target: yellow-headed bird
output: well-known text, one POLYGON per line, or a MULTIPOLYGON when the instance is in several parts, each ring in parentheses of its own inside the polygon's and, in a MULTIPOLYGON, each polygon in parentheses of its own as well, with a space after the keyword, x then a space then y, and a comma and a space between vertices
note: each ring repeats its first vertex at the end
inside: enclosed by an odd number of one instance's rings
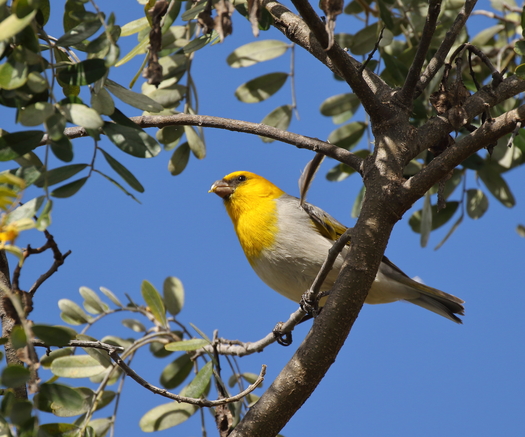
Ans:
MULTIPOLYGON (((347 228, 320 208, 302 202, 297 198, 289 195, 261 176, 245 171, 239 171, 230 174, 215 182, 209 190, 222 198, 244 252, 250 264, 260 278, 269 286, 281 294, 298 303, 302 296, 310 287, 334 242, 347 228)), ((434 312, 457 323, 463 323, 456 315, 464 315, 463 300, 415 281, 408 276, 384 256, 379 269, 365 302, 369 304, 389 303, 400 300, 405 300, 434 312)), ((333 285, 341 268, 347 250, 345 248, 337 259, 321 290, 329 290, 333 285)))

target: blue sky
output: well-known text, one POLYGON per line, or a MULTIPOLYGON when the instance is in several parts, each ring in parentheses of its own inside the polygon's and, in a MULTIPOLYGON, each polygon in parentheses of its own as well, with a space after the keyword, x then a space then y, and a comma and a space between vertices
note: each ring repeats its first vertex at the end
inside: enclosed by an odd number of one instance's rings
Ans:
MULTIPOLYGON (((481 220, 467 219, 439 251, 431 250, 447 232, 450 224, 432 234, 428 248, 419 247, 419 236, 408 227, 409 211, 394 229, 386 255, 410 276, 419 276, 426 283, 466 300, 466 313, 462 327, 416 306, 402 303, 364 307, 338 358, 313 395, 281 432, 286 436, 346 435, 367 436, 520 436, 524 428, 525 298, 519 272, 523 269, 524 240, 515 233, 516 224, 525 222, 523 176, 516 169, 505 175, 518 204, 510 211, 489 194, 490 209, 481 220)), ((267 334, 278 321, 285 320, 298 306, 269 289, 253 272, 244 257, 220 199, 206 192, 214 181, 235 170, 248 170, 265 176, 290 194, 297 195, 297 178, 312 153, 279 143, 265 144, 257 137, 225 131, 206 129, 207 157, 200 161, 192 157, 186 170, 175 178, 166 170, 170 151, 148 160, 129 157, 103 138, 101 146, 128 167, 146 188, 138 204, 96 174, 72 199, 56 199, 50 231, 63 251, 71 249, 73 254, 36 295, 33 321, 61 325, 57 300, 68 297, 80 304, 79 286, 107 287, 125 302, 124 292, 140 302, 140 283, 146 278, 161 290, 165 276, 179 276, 186 289, 186 304, 179 318, 183 324, 193 323, 210 336, 216 328, 222 337, 254 342, 267 334)), ((249 105, 238 102, 233 93, 238 85, 263 73, 289 70, 289 53, 277 60, 244 69, 229 69, 224 58, 237 47, 253 40, 248 23, 236 15, 233 35, 221 43, 197 52, 192 71, 199 93, 199 113, 258 122, 275 107, 291 102, 289 82, 267 102, 249 105)), ((330 119, 319 114, 318 108, 326 97, 349 91, 344 83, 334 81, 329 71, 297 47, 296 62, 299 121, 294 120, 289 130, 324 140, 335 127, 330 119)), ((307 198, 347 225, 354 224, 349 212, 361 185, 356 175, 340 183, 328 182, 323 175, 336 163, 326 159, 307 198)), ((166 401, 127 379, 116 427, 117 435, 138 435, 138 419, 148 410, 166 401)), ((293 345, 287 348, 274 344, 262 353, 239 360, 243 371, 258 373, 262 364, 269 365, 264 387, 268 387, 305 336, 310 323, 296 329, 293 345)), ((152 359, 148 353, 139 353, 131 367, 157 386, 160 373, 169 360, 152 359)), ((109 0, 99 5, 104 12, 116 11, 117 23, 122 24, 141 16, 141 6, 131 0, 124 9, 117 0, 109 0)), ((108 334, 131 337, 136 334, 120 325, 118 315, 87 332, 98 339, 108 334)), ((27 287, 51 262, 50 255, 31 258, 23 270, 22 288, 27 287)), ((110 78, 126 86, 139 67, 141 58, 112 71, 110 78)), ((90 162, 93 146, 89 139, 75 140, 75 163, 90 162)), ((197 416, 174 430, 163 431, 161 435, 200 435, 197 416)), ((1 107, 2 128, 14 131, 22 128, 12 124, 14 115, 1 107)), ((18 242, 37 246, 43 238, 32 230, 18 242)), ((120 40, 123 54, 137 42, 133 36, 120 40)), ((340 22, 336 31, 356 32, 351 23, 340 22)), ((470 173, 466 188, 476 188, 480 183, 470 173)), ((210 436, 215 434, 212 416, 205 414, 210 436)), ((140 115, 135 109, 119 105, 127 115, 140 115)), ((261 36, 282 39, 279 32, 272 30, 261 36)), ((56 8, 52 19, 60 23, 60 10, 56 8)), ((26 201, 39 193, 31 189, 26 193, 26 201)), ((58 37, 62 31, 58 30, 47 32, 58 37)), ((2 163, 0 169, 10 168, 10 163, 2 163)), ((478 29, 488 24, 478 21, 478 29)))

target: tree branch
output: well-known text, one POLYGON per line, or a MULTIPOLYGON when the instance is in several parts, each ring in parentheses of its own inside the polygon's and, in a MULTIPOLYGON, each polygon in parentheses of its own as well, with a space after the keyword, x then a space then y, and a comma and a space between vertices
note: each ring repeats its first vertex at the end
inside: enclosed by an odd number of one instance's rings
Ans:
MULTIPOLYGON (((328 45, 328 36, 324 25, 315 11, 307 0, 291 0, 311 32, 307 39, 311 40, 314 37, 326 53, 328 57, 337 70, 337 74, 344 79, 359 98, 364 108, 373 120, 383 119, 391 116, 389 108, 381 103, 383 99, 377 93, 390 95, 391 89, 382 80, 380 88, 377 86, 378 80, 377 76, 366 69, 368 77, 373 78, 374 86, 372 86, 359 71, 361 64, 354 59, 335 42, 330 48, 325 49, 328 45)), ((302 45, 299 41, 298 44, 302 45)))
POLYGON ((257 380, 246 389, 234 396, 213 401, 209 401, 204 399, 198 399, 177 395, 153 385, 148 382, 141 377, 126 364, 117 353, 115 349, 114 349, 108 353, 118 366, 129 376, 144 387, 154 393, 173 400, 194 405, 201 407, 214 407, 238 401, 253 391, 263 382, 266 371, 266 365, 262 365, 261 371, 257 380))
MULTIPOLYGON (((8 305, 9 295, 5 292, 11 290, 11 283, 10 279, 9 266, 5 250, 0 250, 0 317, 2 325, 2 337, 9 338, 12 330, 17 322, 11 313, 12 312, 6 310, 6 303, 8 305)), ((4 345, 6 362, 8 365, 13 364, 22 366, 23 362, 18 358, 16 349, 14 349, 10 340, 4 345)), ((21 399, 27 399, 27 390, 25 384, 14 389, 15 397, 21 399)))
POLYGON ((402 89, 396 95, 402 105, 406 107, 412 107, 412 103, 413 97, 416 91, 416 85, 420 77, 422 68, 435 31, 437 21, 441 8, 441 0, 430 0, 429 7, 423 31, 419 40, 419 44, 402 89))
POLYGON ((469 156, 481 149, 495 142, 504 135, 513 132, 519 122, 523 123, 525 120, 525 105, 521 106, 485 123, 478 129, 462 138, 440 155, 432 160, 426 167, 405 182, 403 186, 404 193, 402 196, 407 202, 407 207, 424 194, 436 181, 440 179, 469 156))
MULTIPOLYGON (((474 118, 485 111, 485 110, 518 94, 525 91, 525 81, 514 75, 506 78, 494 90, 491 84, 483 87, 477 92, 469 97, 461 107, 465 116, 466 122, 470 123, 474 118)), ((457 108, 453 108, 441 116, 435 117, 431 119, 418 129, 413 141, 407 144, 409 151, 405 160, 409 160, 416 156, 424 150, 437 144, 447 135, 454 131, 455 127, 449 120, 449 116, 457 108)), ((507 116, 504 113, 500 118, 507 116)))
MULTIPOLYGON (((160 128, 173 125, 187 125, 216 128, 262 136, 266 137, 296 146, 297 148, 315 151, 337 160, 348 165, 360 173, 363 159, 344 149, 318 139, 300 135, 262 124, 211 116, 186 114, 180 113, 172 116, 139 116, 130 118, 139 127, 143 128, 156 127, 160 128)), ((87 131, 81 127, 66 128, 64 134, 71 139, 81 137, 88 136, 87 131)), ((47 139, 46 135, 41 143, 44 144, 47 139)))
POLYGON ((465 24, 477 2, 477 0, 466 0, 465 3, 449 31, 447 32, 443 41, 436 53, 430 61, 415 87, 415 92, 412 98, 416 98, 421 94, 438 71, 442 67, 451 48, 465 24))

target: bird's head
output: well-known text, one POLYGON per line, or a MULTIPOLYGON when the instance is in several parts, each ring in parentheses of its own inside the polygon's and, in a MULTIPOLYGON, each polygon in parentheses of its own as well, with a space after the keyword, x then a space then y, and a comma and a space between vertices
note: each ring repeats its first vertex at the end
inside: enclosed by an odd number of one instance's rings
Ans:
POLYGON ((243 171, 238 171, 229 174, 222 179, 214 182, 209 191, 216 194, 226 202, 244 199, 250 199, 261 198, 274 199, 280 197, 284 192, 272 183, 264 178, 251 172, 243 171))

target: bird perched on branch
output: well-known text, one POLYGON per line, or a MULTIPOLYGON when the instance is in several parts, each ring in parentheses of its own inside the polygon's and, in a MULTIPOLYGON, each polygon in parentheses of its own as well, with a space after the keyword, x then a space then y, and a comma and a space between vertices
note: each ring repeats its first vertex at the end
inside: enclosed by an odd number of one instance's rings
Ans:
MULTIPOLYGON (((250 264, 257 274, 267 285, 291 300, 299 302, 303 294, 310 288, 330 249, 347 228, 321 209, 287 194, 268 180, 251 172, 236 171, 215 182, 209 190, 222 198, 244 252, 250 264)), ((457 323, 463 323, 457 315, 464 315, 463 300, 415 281, 408 276, 384 256, 365 302, 371 304, 389 303, 400 300, 404 300, 429 310, 457 323)), ((349 249, 345 248, 336 260, 321 289, 328 290, 333 286, 343 263, 344 256, 349 249)))

